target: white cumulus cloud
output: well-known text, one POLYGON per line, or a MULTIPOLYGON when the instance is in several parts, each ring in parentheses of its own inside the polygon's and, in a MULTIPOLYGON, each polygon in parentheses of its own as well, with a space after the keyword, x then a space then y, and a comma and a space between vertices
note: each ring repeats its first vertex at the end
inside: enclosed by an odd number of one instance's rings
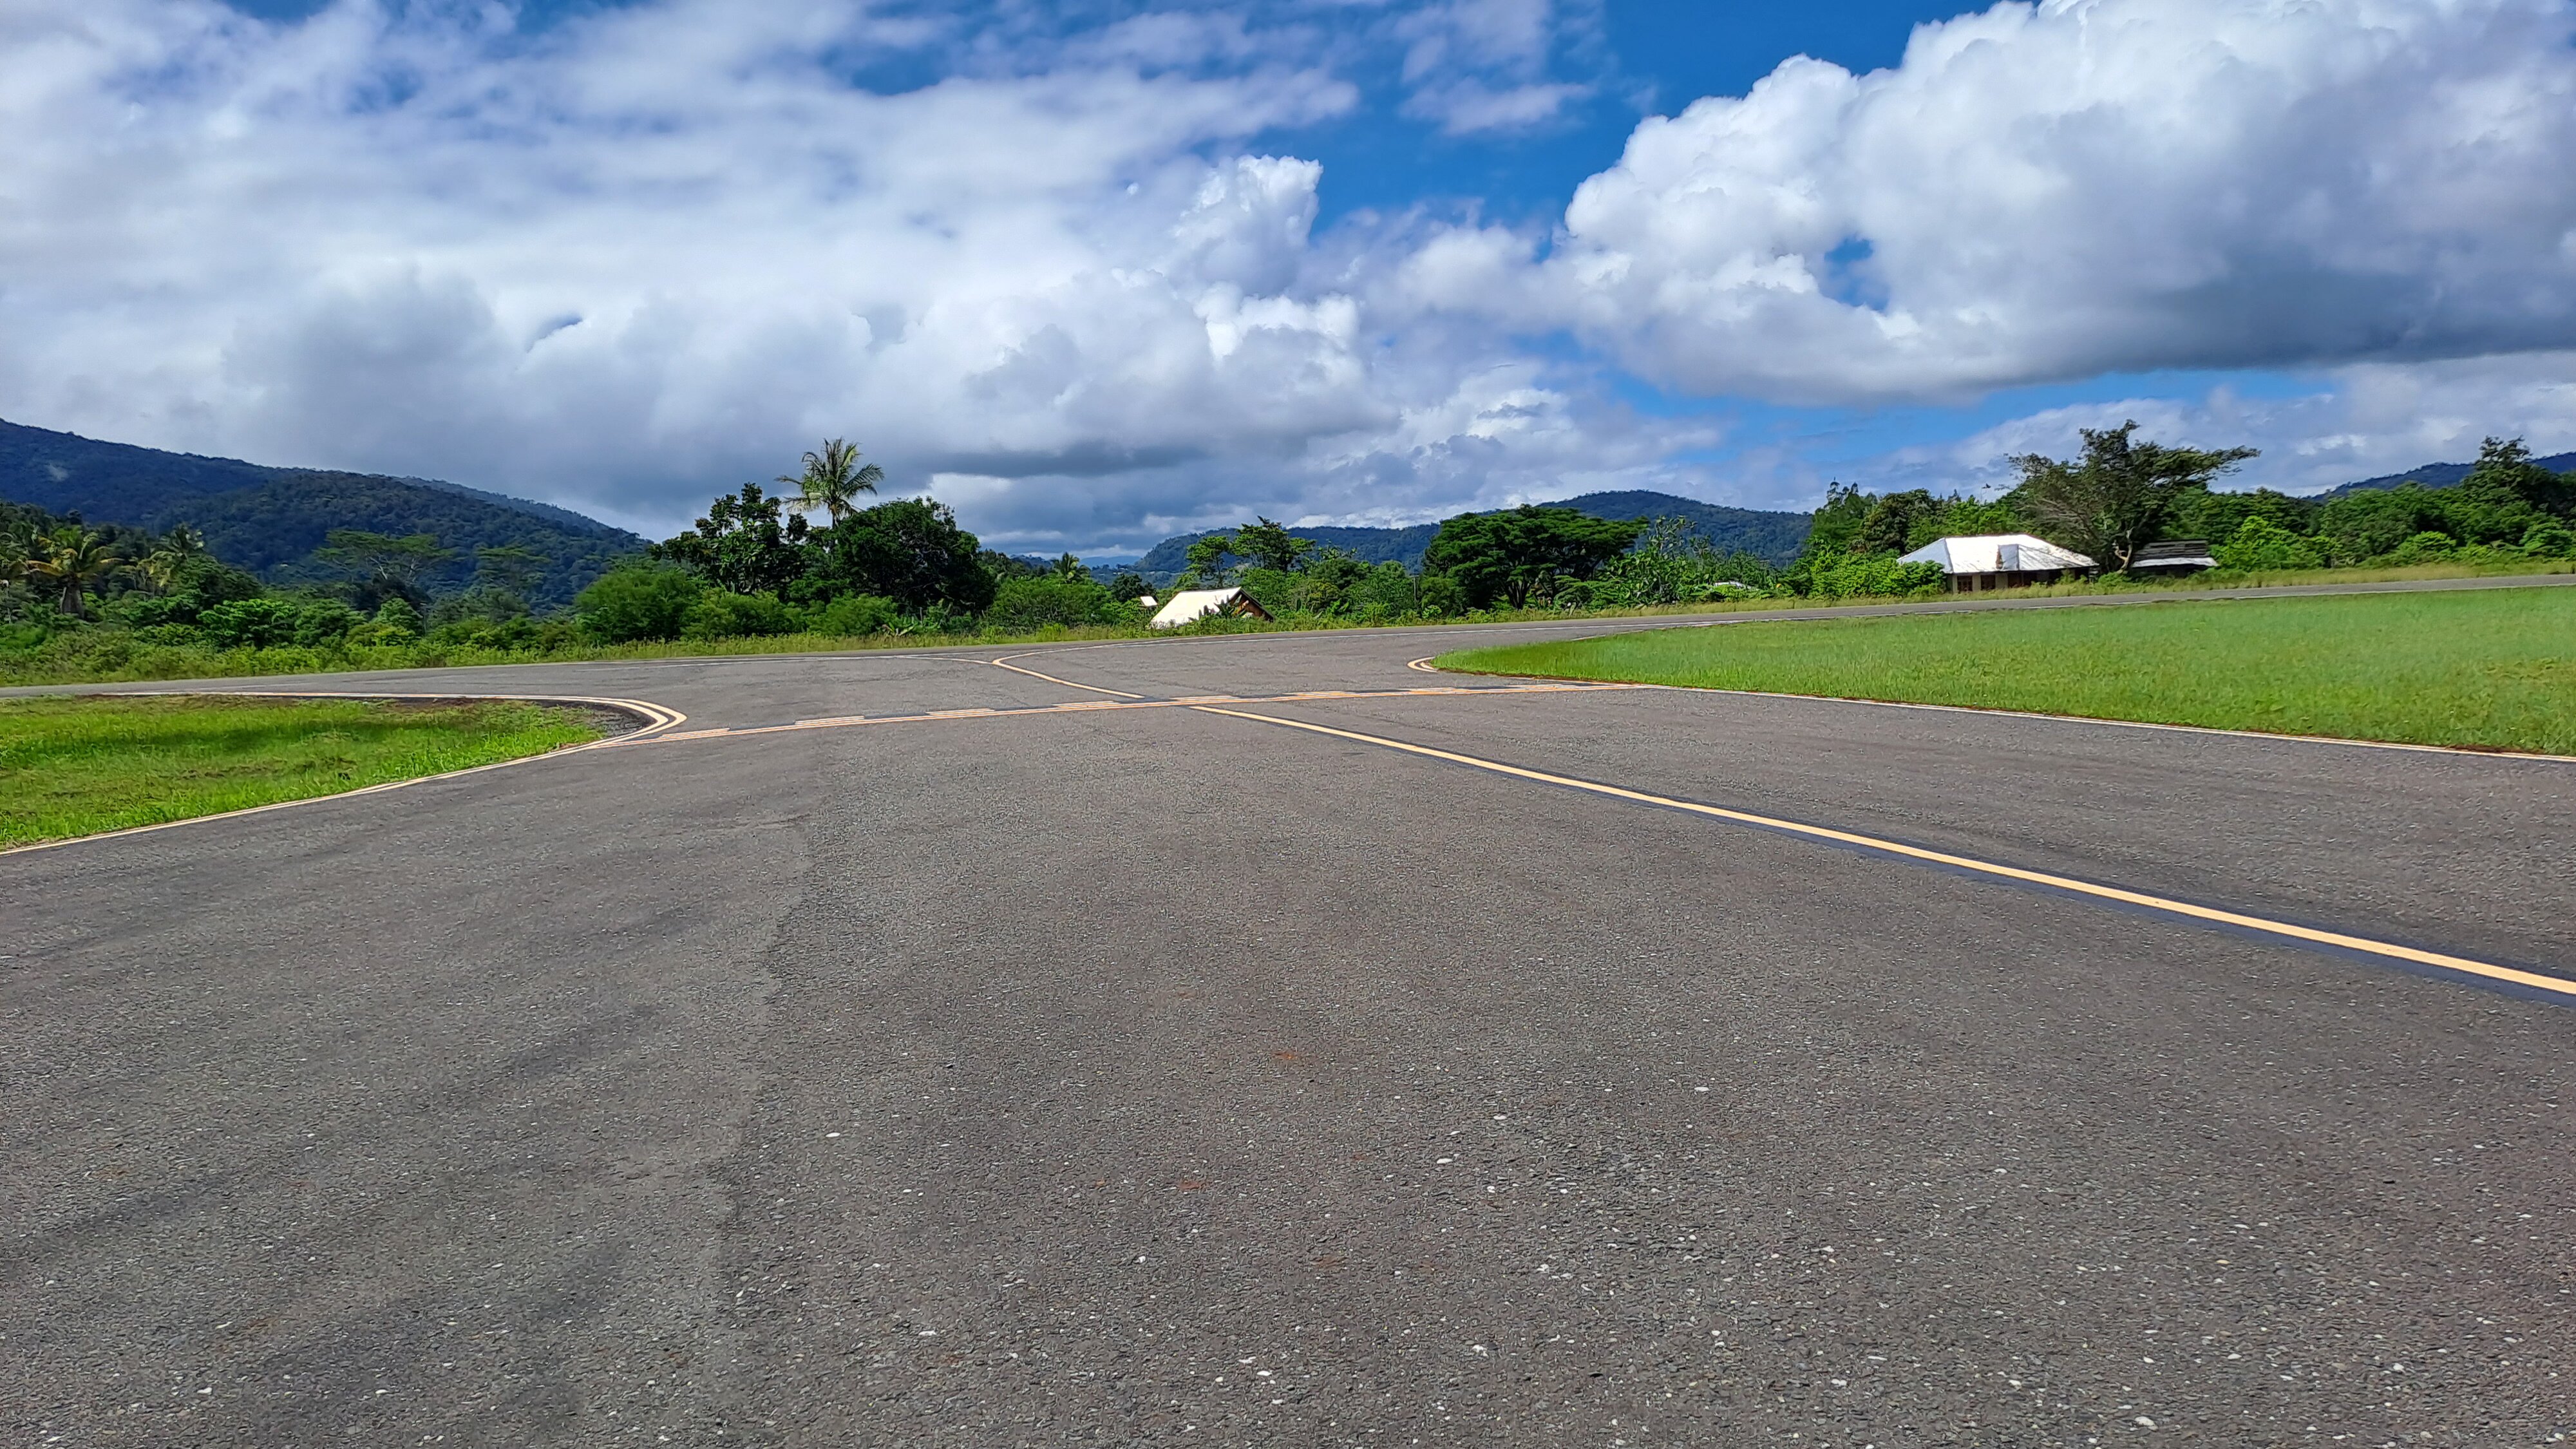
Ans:
POLYGON ((1573 199, 1540 296, 1521 300, 1523 319, 1566 320, 1628 366, 1677 386, 1805 400, 1961 395, 2001 385, 2166 367, 2249 367, 2475 355, 2576 343, 2576 53, 2570 7, 2555 0, 2044 0, 1917 28, 1900 66, 1860 77, 1818 60, 1792 59, 1741 98, 1711 98, 1638 126, 1618 164, 1585 182, 1573 199))

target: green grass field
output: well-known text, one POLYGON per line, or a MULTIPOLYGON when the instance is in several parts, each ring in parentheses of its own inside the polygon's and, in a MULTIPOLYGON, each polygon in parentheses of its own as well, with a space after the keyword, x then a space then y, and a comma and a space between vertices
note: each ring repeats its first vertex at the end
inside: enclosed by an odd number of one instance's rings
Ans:
POLYGON ((417 704, 352 700, 286 701, 193 696, 160 698, 62 697, 0 700, 0 848, 156 823, 314 796, 517 758, 596 738, 600 731, 576 712, 518 703, 417 704))
POLYGON ((1940 704, 2344 738, 2576 754, 2576 588, 2553 588, 2208 601, 1724 625, 1462 651, 1436 660, 1445 669, 1940 704))

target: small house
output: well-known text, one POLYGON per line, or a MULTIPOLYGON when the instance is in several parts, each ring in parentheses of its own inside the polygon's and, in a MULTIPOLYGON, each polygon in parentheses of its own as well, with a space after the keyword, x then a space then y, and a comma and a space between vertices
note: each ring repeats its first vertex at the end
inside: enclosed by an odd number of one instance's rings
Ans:
POLYGON ((1899 563, 1933 562, 1943 570, 1953 591, 1984 591, 2054 582, 2096 570, 2095 560, 2028 534, 1945 537, 1900 557, 1899 563))
POLYGON ((1212 616, 1249 617, 1268 620, 1272 617, 1247 593, 1238 586, 1220 589, 1179 591, 1151 618, 1150 627, 1157 629, 1177 628, 1212 616))

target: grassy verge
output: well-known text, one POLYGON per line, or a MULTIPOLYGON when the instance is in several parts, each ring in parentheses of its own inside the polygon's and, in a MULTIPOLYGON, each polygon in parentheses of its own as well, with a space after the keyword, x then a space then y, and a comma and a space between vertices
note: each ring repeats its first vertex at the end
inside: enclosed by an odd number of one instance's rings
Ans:
POLYGON ((1437 660, 1442 668, 1967 706, 2358 739, 2576 754, 2576 589, 2534 589, 2176 602, 2098 608, 1753 623, 1462 651, 1437 660))
POLYGON ((400 702, 247 700, 199 696, 162 698, 29 698, 0 700, 0 848, 156 823, 320 795, 521 757, 599 737, 589 719, 569 711, 511 702, 410 704, 400 702))

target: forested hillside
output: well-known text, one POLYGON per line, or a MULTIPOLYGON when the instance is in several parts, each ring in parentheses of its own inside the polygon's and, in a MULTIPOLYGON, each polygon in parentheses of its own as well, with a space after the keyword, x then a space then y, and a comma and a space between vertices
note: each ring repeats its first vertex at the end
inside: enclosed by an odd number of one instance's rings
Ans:
POLYGON ((641 550, 644 539, 562 509, 445 483, 364 474, 280 468, 105 442, 0 421, 0 498, 87 520, 160 532, 181 524, 196 529, 215 558, 278 583, 319 581, 331 573, 315 556, 335 529, 402 537, 430 534, 449 557, 424 572, 417 582, 435 594, 463 590, 475 574, 478 549, 522 549, 543 559, 527 586, 528 601, 539 608, 565 605, 617 557, 641 550))
MULTIPOLYGON (((1615 522, 1678 518, 1689 524, 1689 533, 1719 554, 1749 553, 1779 566, 1796 557, 1808 531, 1810 514, 1739 509, 1645 490, 1588 494, 1553 505, 1615 522)), ((1294 533, 1325 548, 1343 550, 1365 564, 1394 562, 1419 572, 1426 551, 1441 530, 1437 523, 1402 528, 1298 527, 1294 533)), ((1159 586, 1187 569, 1190 546, 1225 529, 1165 539, 1130 567, 1159 586)))

